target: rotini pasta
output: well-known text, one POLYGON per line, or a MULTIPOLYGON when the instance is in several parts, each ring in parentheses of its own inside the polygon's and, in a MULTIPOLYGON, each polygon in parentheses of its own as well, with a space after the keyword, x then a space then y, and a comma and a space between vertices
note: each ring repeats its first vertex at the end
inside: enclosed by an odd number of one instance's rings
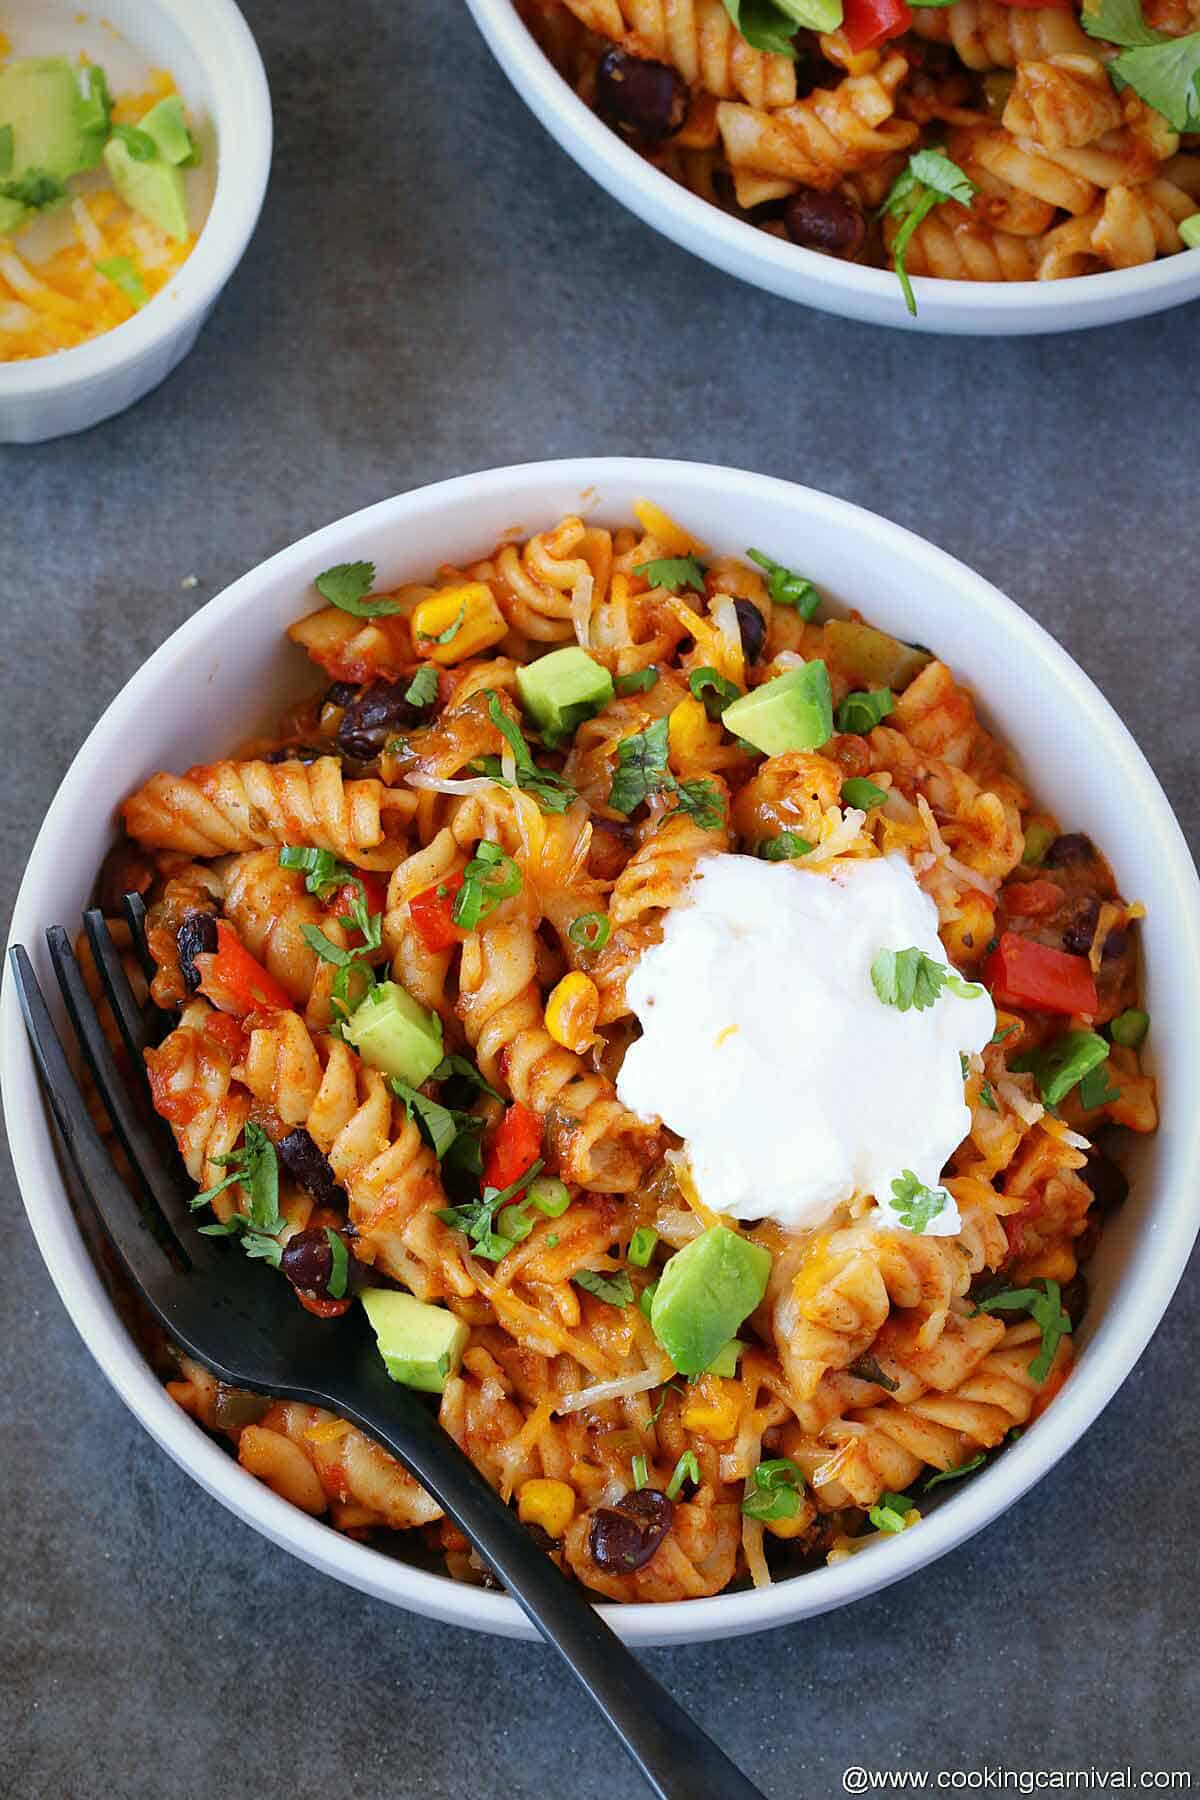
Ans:
MULTIPOLYGON (((812 583, 770 561, 717 554, 646 502, 633 525, 611 530, 575 518, 377 600, 375 617, 329 605, 290 632, 333 682, 239 759, 154 776, 122 809, 130 840, 115 849, 100 892, 144 891, 156 1000, 178 1017, 146 1058, 153 1101, 230 1243, 276 1266, 318 1318, 402 1291, 448 1327, 455 1347, 429 1375, 443 1423, 569 1574, 599 1594, 626 1601, 684 1600, 846 1549, 868 1518, 914 1517, 925 1473, 972 1467, 1036 1414, 1066 1377, 1098 1207, 1122 1182, 1100 1132, 1156 1126, 1153 1080, 1140 1068, 1136 918, 1096 847, 1039 811, 948 665, 858 619, 822 618, 812 583), (788 1074, 787 1102, 742 1122, 737 1072, 695 1129, 644 1099, 645 1051, 680 1002, 665 973, 728 873, 777 897, 769 917, 732 916, 684 973, 701 1020, 730 968, 746 973, 731 1025, 687 1028, 666 1074, 699 1092, 722 1042, 747 1039, 752 1084, 770 1093, 769 1029, 784 1064, 809 1027, 787 1013, 794 967, 839 964, 868 888, 908 895, 939 949, 878 949, 867 980, 820 1019, 821 1052, 788 1074), (862 1081, 863 1108, 882 1120, 902 1070, 868 1048, 893 1015, 911 1017, 908 1060, 949 1083, 908 1112, 950 1119, 935 1186, 904 1165, 813 1188, 825 1138, 843 1149, 858 1129, 840 1091, 862 1081), (457 592, 458 630, 496 610, 505 634, 456 659, 420 655, 420 605, 457 592), (759 964, 749 946, 803 894, 837 909, 835 939, 794 937, 759 964), (753 1176, 750 1209, 707 1158, 713 1135, 728 1134, 753 1176), (853 1013, 853 1059, 840 1062, 838 1007, 853 1013), (789 1155, 782 1175, 764 1158, 774 1131, 789 1155)), ((460 1579, 485 1577, 463 1537, 387 1454, 342 1419, 230 1390, 183 1357, 170 1392, 254 1474, 305 1511, 358 1534, 421 1530, 460 1579)), ((1042 200, 985 161, 999 125, 954 126, 1005 217, 1042 200)), ((1071 224, 1129 234, 1127 186, 1091 184, 1098 199, 1071 224)), ((964 232, 1029 248, 1038 235, 984 226, 964 210, 964 232)), ((951 224, 929 218, 912 247, 932 263, 951 224)), ((1059 120, 1095 98, 1088 92, 1046 101, 1059 120)))

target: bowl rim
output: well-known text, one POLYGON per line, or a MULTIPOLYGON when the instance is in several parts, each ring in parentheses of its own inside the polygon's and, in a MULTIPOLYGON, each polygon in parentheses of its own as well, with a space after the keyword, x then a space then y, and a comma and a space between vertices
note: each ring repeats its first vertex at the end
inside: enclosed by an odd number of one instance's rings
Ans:
POLYGON ((172 20, 208 71, 213 97, 217 174, 210 210, 192 250, 171 281, 130 319, 76 346, 36 358, 0 365, 0 402, 44 397, 96 384, 143 357, 208 311, 246 251, 261 211, 270 171, 273 139, 273 117, 267 77, 257 44, 235 0, 206 0, 198 9, 192 0, 140 0, 172 20))
MULTIPOLYGON (((512 500, 514 519, 539 507, 539 493, 567 482, 580 491, 622 481, 644 492, 692 490, 698 505, 742 496, 775 499, 781 508, 818 510, 842 530, 866 539, 883 569, 891 556, 907 560, 933 588, 952 591, 964 604, 1002 615, 1035 676, 1078 709, 1136 804, 1147 853, 1161 858, 1181 969, 1200 967, 1200 881, 1167 798, 1127 728, 1082 669, 1040 624, 968 566, 899 525, 840 498, 754 472, 666 459, 611 457, 535 462, 461 475, 378 502, 313 532, 251 569, 184 622, 132 676, 96 722, 63 778, 27 861, 9 939, 33 941, 42 926, 40 890, 53 876, 60 814, 94 786, 92 772, 163 677, 245 609, 268 578, 296 576, 299 599, 314 568, 355 555, 378 528, 395 538, 406 522, 431 510, 465 515, 482 499, 512 500)), ((255 1529, 317 1568, 363 1591, 441 1621, 510 1636, 536 1637, 514 1600, 400 1563, 295 1510, 248 1474, 172 1401, 130 1337, 102 1288, 67 1207, 44 1205, 42 1194, 62 1185, 12 982, 5 980, 0 998, 0 1079, 18 1183, 39 1249, 69 1315, 107 1378, 156 1441, 214 1497, 255 1529)), ((889 1586, 951 1550, 1012 1504, 1072 1446, 1129 1374, 1164 1313, 1190 1252, 1198 1223, 1177 1198, 1169 1221, 1137 1240, 1137 1291, 1123 1279, 1108 1310, 1120 1313, 1120 1339, 1085 1353, 1051 1407, 997 1460, 888 1547, 758 1589, 657 1606, 601 1604, 600 1610, 625 1641, 643 1645, 704 1640, 771 1628, 826 1611, 889 1586)), ((1184 1197, 1200 1186, 1200 1133, 1180 1151, 1184 1166, 1171 1193, 1184 1197)), ((1196 1024, 1192 1056, 1200 1064, 1200 1028, 1196 1024)))
MULTIPOLYGON (((836 308, 835 297, 848 295, 876 303, 899 293, 894 272, 848 262, 783 241, 701 198, 655 167, 603 123, 556 70, 521 19, 512 0, 466 0, 482 34, 521 97, 567 153, 575 157, 573 145, 549 125, 547 116, 559 118, 592 159, 581 166, 616 198, 665 235, 707 261, 714 247, 726 258, 719 265, 746 280, 801 302, 836 308), (630 195, 642 194, 655 213, 649 221, 630 195), (823 296, 793 293, 798 276, 823 296), (517 83, 508 59, 523 72, 517 83)), ((1106 315, 1083 323, 1117 322, 1115 308, 1133 297, 1146 312, 1174 304, 1169 297, 1175 285, 1194 289, 1178 296, 1179 304, 1194 297, 1200 270, 1200 251, 1185 250, 1147 264, 1051 281, 964 281, 924 276, 911 277, 918 304, 962 307, 963 315, 988 312, 1014 319, 1032 308, 1047 321, 1046 330, 1069 328, 1069 314, 1087 299, 1089 313, 1106 315)), ((896 326, 914 326, 900 299, 896 326)))

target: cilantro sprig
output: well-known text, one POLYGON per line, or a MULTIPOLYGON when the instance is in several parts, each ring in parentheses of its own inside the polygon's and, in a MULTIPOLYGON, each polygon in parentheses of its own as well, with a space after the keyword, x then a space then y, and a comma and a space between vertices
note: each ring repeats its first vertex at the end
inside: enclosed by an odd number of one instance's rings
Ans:
POLYGON ((1019 1289, 1008 1289, 980 1301, 975 1312, 1011 1311, 1027 1313, 1041 1330, 1041 1348, 1028 1367, 1028 1373, 1036 1383, 1042 1383, 1049 1373, 1062 1338, 1072 1332, 1072 1321, 1062 1305, 1060 1285, 1047 1278, 1038 1285, 1019 1289))
POLYGON ((985 991, 980 984, 963 981, 954 970, 932 958, 915 946, 901 950, 881 949, 872 961, 870 973, 873 988, 880 1001, 903 1012, 926 1009, 934 1004, 944 989, 963 999, 978 997, 985 991))
POLYGON ((580 1269, 571 1278, 575 1284, 608 1304, 621 1309, 632 1304, 634 1300, 634 1292, 630 1276, 625 1269, 609 1276, 599 1271, 580 1269))
POLYGON ((507 1233, 495 1231, 496 1214, 525 1191, 544 1166, 544 1159, 538 1159, 512 1183, 502 1190, 486 1185, 479 1200, 439 1210, 436 1215, 442 1222, 465 1233, 472 1244, 475 1256, 498 1263, 529 1232, 507 1233))
MULTIPOLYGON (((531 792, 542 811, 563 814, 577 797, 575 789, 559 774, 536 763, 519 727, 505 712, 497 692, 485 689, 489 716, 511 751, 515 765, 515 784, 519 790, 531 792)), ((503 785, 510 785, 503 775, 500 757, 484 756, 469 766, 503 785)))
POLYGON ((923 1234, 935 1218, 953 1203, 950 1194, 943 1188, 930 1188, 921 1183, 913 1171, 907 1169, 891 1183, 891 1196, 888 1202, 889 1208, 896 1213, 902 1226, 916 1234, 923 1234))
POLYGON ((714 830, 723 822, 724 810, 718 790, 712 780, 702 779, 679 783, 669 768, 669 722, 664 715, 641 732, 622 739, 617 748, 617 763, 608 798, 614 810, 628 817, 641 805, 657 793, 676 796, 677 809, 686 813, 704 830, 714 830))
POLYGON ((1097 5, 1085 6, 1080 21, 1090 36, 1121 47, 1123 51, 1108 64, 1108 72, 1117 87, 1129 86, 1179 132, 1200 131, 1200 30, 1175 38, 1146 24, 1139 0, 1098 0, 1097 5))
POLYGON ((398 601, 385 597, 377 597, 368 601, 376 577, 376 565, 368 560, 332 566, 317 576, 314 583, 318 591, 330 604, 356 617, 370 618, 398 613, 400 609, 398 601))
POLYGON ((682 557, 654 559, 634 567, 634 573, 644 577, 651 587, 660 587, 676 592, 683 588, 690 588, 700 593, 705 591, 704 568, 693 554, 682 557))
POLYGON ((278 1162, 274 1145, 260 1126, 251 1121, 246 1123, 242 1145, 229 1153, 211 1159, 229 1171, 220 1181, 191 1199, 191 1211, 200 1210, 229 1188, 239 1186, 247 1203, 245 1211, 236 1211, 226 1220, 199 1227, 201 1235, 240 1237, 246 1255, 279 1266, 282 1252, 277 1235, 286 1225, 278 1206, 278 1162))
POLYGON ((438 691, 438 669, 433 663, 424 663, 415 672, 404 696, 406 702, 416 708, 426 709, 436 700, 438 691))
POLYGON ((977 190, 965 173, 940 150, 923 149, 911 155, 907 166, 896 179, 879 210, 879 218, 889 214, 903 221, 891 248, 892 258, 909 313, 916 317, 917 305, 905 264, 907 247, 920 224, 937 205, 950 198, 969 206, 977 190))

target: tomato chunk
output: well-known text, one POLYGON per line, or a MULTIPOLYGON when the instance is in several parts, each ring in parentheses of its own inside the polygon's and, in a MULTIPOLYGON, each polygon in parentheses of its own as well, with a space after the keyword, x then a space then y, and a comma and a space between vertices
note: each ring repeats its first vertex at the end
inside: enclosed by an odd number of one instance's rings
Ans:
POLYGON ((194 958, 195 966, 201 973, 200 990, 222 1011, 241 1016, 260 1008, 291 1009, 292 1001, 284 988, 245 948, 233 927, 223 920, 216 922, 218 947, 215 953, 202 953, 194 958))
POLYGON ((1053 881, 1042 879, 1038 879, 1025 883, 1011 883, 1002 890, 1001 899, 1005 911, 1012 916, 1027 917, 1041 917, 1052 914, 1062 905, 1065 897, 1063 888, 1053 881))
POLYGON ((540 1118, 530 1109, 519 1103, 510 1106, 490 1139, 484 1163, 484 1179, 486 1184, 499 1190, 511 1186, 539 1159, 542 1147, 542 1124, 540 1118))
POLYGON ((319 1319, 328 1320, 342 1316, 348 1311, 353 1302, 351 1297, 336 1299, 311 1295, 297 1289, 294 1295, 305 1310, 319 1319))
POLYGON ((465 940, 469 933, 454 923, 452 916, 454 901, 464 882, 463 871, 456 871, 438 883, 412 897, 409 902, 409 911, 412 922, 426 948, 431 951, 441 951, 465 940))
POLYGON ((983 965, 982 976, 996 1004, 1067 1014, 1095 1015, 1100 1003, 1089 960, 1040 944, 1007 930, 983 965))
POLYGON ((843 30, 853 52, 859 53, 900 35, 911 27, 913 20, 912 10, 905 0, 844 0, 843 30))

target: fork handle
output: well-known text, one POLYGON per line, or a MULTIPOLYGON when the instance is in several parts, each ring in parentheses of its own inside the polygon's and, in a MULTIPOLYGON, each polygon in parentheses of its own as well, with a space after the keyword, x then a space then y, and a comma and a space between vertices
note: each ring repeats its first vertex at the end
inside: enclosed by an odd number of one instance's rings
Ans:
POLYGON ((489 1484, 416 1396, 392 1384, 380 1369, 387 1390, 378 1400, 363 1394, 357 1407, 343 1393, 321 1400, 383 1443, 437 1501, 486 1559, 502 1582, 598 1707, 660 1800, 765 1800, 762 1795, 639 1662, 588 1601, 541 1550, 489 1484))

